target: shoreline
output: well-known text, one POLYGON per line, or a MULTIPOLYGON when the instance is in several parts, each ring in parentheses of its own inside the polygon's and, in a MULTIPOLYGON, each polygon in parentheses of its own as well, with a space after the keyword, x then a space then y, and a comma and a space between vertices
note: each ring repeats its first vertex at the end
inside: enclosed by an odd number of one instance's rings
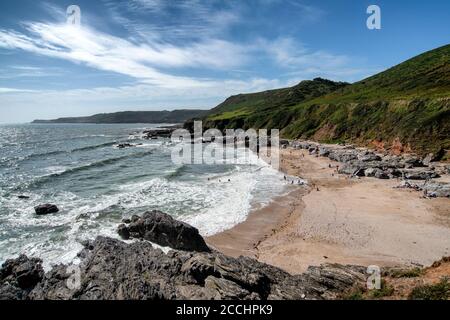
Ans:
POLYGON ((316 266, 325 263, 390 266, 426 266, 443 257, 450 255, 450 198, 424 199, 418 191, 393 188, 400 182, 395 179, 385 180, 373 178, 352 179, 347 175, 337 173, 336 168, 340 163, 323 157, 312 156, 307 151, 290 148, 280 150, 280 171, 288 175, 308 179, 308 187, 296 187, 286 195, 278 197, 265 207, 252 209, 246 220, 230 229, 206 238, 207 243, 223 253, 236 257, 241 255, 255 258, 262 262, 276 266, 292 274, 302 273, 310 266, 316 266))

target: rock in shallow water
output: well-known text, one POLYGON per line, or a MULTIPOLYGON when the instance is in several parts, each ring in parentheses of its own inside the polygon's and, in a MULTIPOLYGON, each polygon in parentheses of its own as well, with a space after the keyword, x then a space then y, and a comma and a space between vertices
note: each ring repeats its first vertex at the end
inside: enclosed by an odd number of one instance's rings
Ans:
POLYGON ((185 223, 175 220, 171 216, 160 211, 156 210, 144 213, 142 217, 133 217, 128 225, 124 224, 121 224, 118 229, 119 235, 124 239, 134 238, 147 240, 162 246, 166 246, 180 250, 204 252, 210 251, 204 240, 200 235, 197 229, 185 223))
POLYGON ((37 206, 34 209, 36 214, 39 215, 44 215, 48 214, 55 213, 59 212, 59 208, 56 205, 52 204, 45 204, 37 206))

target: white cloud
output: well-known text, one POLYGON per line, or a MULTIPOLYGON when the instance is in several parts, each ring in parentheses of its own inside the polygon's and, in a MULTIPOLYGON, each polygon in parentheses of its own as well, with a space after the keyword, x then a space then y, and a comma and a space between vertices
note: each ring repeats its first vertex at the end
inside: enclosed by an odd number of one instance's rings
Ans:
MULTIPOLYGON (((51 113, 42 112, 42 116, 63 116, 73 111, 72 115, 87 114, 101 111, 106 112, 115 107, 123 109, 148 108, 212 107, 230 95, 245 92, 252 92, 293 85, 301 80, 319 76, 342 80, 358 79, 358 75, 367 74, 367 70, 350 67, 355 61, 348 57, 321 50, 312 50, 301 44, 295 38, 283 37, 275 39, 260 38, 249 43, 226 41, 223 32, 244 19, 238 10, 213 10, 210 2, 195 0, 185 0, 173 2, 189 18, 173 21, 165 20, 167 12, 167 0, 133 0, 121 2, 103 0, 109 3, 114 20, 124 25, 132 36, 123 38, 92 28, 88 23, 90 19, 83 15, 81 28, 66 24, 64 20, 64 12, 50 5, 46 8, 61 23, 25 23, 23 32, 0 29, 0 48, 24 51, 30 53, 64 60, 96 69, 126 75, 136 81, 137 85, 70 90, 26 90, 11 88, 0 88, 2 105, 7 106, 0 110, 2 116, 9 116, 11 110, 22 108, 31 111, 22 117, 34 117, 32 110, 39 115, 43 108, 51 108, 51 113), (119 5, 126 6, 137 14, 142 10, 160 15, 159 23, 120 16, 119 5), (226 72, 238 73, 242 80, 227 79, 226 72), (191 69, 196 69, 209 77, 192 76, 191 69), (260 63, 268 63, 267 68, 260 63)), ((5 75, 41 76, 51 74, 51 70, 41 70, 35 67, 17 66, 15 72, 6 69, 5 75)), ((316 20, 323 12, 313 7, 309 7, 295 1, 289 2, 305 15, 316 20)), ((265 0, 267 6, 280 5, 279 0, 265 0)), ((243 2, 231 2, 239 6, 243 2)))
POLYGON ((22 89, 12 88, 8 88, 0 87, 0 94, 20 93, 28 93, 37 92, 33 90, 22 89))
POLYGON ((37 78, 55 76, 59 76, 64 74, 64 71, 58 68, 51 67, 47 68, 43 68, 39 67, 23 65, 14 65, 6 68, 0 69, 0 79, 5 79, 28 78, 37 78))
POLYGON ((144 82, 165 87, 188 86, 204 86, 204 80, 171 75, 157 70, 159 68, 201 67, 222 69, 241 65, 246 59, 244 48, 223 40, 212 40, 196 43, 190 46, 181 47, 157 42, 136 44, 124 39, 96 31, 88 27, 78 27, 66 24, 27 23, 26 27, 30 36, 13 31, 5 30, 0 30, 0 47, 11 49, 20 49, 33 53, 80 63, 102 70, 111 71, 129 76, 144 82))
POLYGON ((346 55, 337 55, 321 50, 316 51, 310 50, 296 42, 293 38, 285 37, 283 38, 279 38, 274 41, 270 42, 261 39, 261 44, 271 55, 279 65, 292 69, 297 68, 314 68, 322 70, 333 68, 345 67, 349 64, 350 60, 346 55))
POLYGON ((220 38, 227 29, 241 21, 240 13, 237 7, 230 1, 221 3, 228 5, 228 9, 224 7, 219 9, 213 5, 219 1, 211 0, 206 1, 200 0, 178 0, 174 1, 160 0, 133 0, 121 2, 110 0, 103 0, 109 9, 112 19, 119 24, 124 27, 135 37, 141 40, 149 40, 147 39, 170 41, 180 41, 201 40, 207 38, 220 38))

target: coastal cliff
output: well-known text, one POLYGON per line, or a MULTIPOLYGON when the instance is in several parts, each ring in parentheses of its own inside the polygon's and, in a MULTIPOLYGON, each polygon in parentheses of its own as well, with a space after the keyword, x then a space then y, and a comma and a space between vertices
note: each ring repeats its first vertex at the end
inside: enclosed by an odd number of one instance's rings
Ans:
POLYGON ((442 158, 449 158, 450 139, 450 44, 420 55, 376 75, 352 84, 334 82, 318 78, 311 81, 304 81, 294 87, 257 93, 237 95, 229 98, 215 108, 203 119, 205 128, 218 128, 222 130, 226 128, 273 128, 280 129, 283 137, 295 139, 311 139, 319 142, 332 143, 344 142, 375 147, 397 153, 414 151, 420 154, 434 153, 442 158))

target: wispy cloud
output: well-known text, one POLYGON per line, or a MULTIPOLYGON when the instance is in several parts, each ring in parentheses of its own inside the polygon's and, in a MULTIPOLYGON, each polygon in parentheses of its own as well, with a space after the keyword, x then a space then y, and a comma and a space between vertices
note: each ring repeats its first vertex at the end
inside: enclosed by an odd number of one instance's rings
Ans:
POLYGON ((292 38, 285 37, 283 38, 279 38, 270 42, 263 40, 261 41, 261 45, 275 60, 280 65, 292 69, 305 68, 324 69, 344 67, 349 64, 350 60, 346 55, 338 55, 322 50, 312 50, 300 44, 292 38))
POLYGON ((109 9, 112 18, 118 23, 123 26, 134 36, 142 40, 146 40, 150 39, 168 41, 183 41, 183 42, 208 38, 216 38, 221 35, 231 26, 240 21, 239 13, 236 7, 232 5, 235 1, 221 2, 229 6, 220 8, 214 5, 220 2, 216 0, 203 1, 199 0, 177 0, 173 1, 159 0, 133 0, 121 2, 110 0, 103 0, 109 9))
POLYGON ((65 72, 58 68, 44 68, 32 66, 20 65, 14 65, 7 68, 0 69, 0 79, 4 79, 27 78, 37 78, 63 75, 65 72))
POLYGON ((33 90, 24 89, 10 88, 6 88, 0 87, 0 94, 18 93, 34 93, 37 91, 33 90))
POLYGON ((78 27, 66 24, 27 23, 26 28, 30 35, 26 35, 15 31, 5 30, 0 30, 0 47, 12 49, 19 49, 33 53, 80 63, 102 70, 111 71, 132 77, 141 81, 160 86, 195 86, 202 85, 202 81, 190 78, 170 75, 157 70, 162 67, 170 67, 174 68, 189 67, 225 68, 238 66, 244 62, 246 57, 241 47, 223 40, 212 40, 196 43, 190 46, 178 47, 170 44, 158 43, 149 43, 135 44, 127 40, 114 36, 98 32, 88 27, 78 27))
MULTIPOLYGON (((255 15, 245 1, 239 1, 220 1, 181 0, 177 1, 157 0, 139 0, 119 1, 103 0, 109 10, 103 18, 116 24, 116 28, 111 29, 98 27, 98 23, 91 23, 92 13, 83 13, 81 27, 65 24, 65 11, 54 5, 45 5, 46 10, 56 22, 24 22, 21 29, 0 29, 0 46, 1 52, 15 52, 19 50, 25 53, 63 60, 92 68, 95 76, 103 73, 124 75, 127 85, 119 84, 88 89, 53 90, 49 82, 44 90, 21 90, 9 84, 0 89, 3 104, 13 108, 24 106, 28 108, 37 102, 42 106, 57 109, 63 106, 77 110, 99 106, 114 106, 129 109, 138 106, 157 109, 162 107, 175 108, 191 106, 200 107, 212 107, 228 96, 233 94, 271 89, 295 84, 301 80, 319 76, 342 80, 354 79, 368 71, 349 66, 355 61, 350 57, 322 50, 314 50, 299 42, 299 39, 282 33, 277 37, 272 34, 260 34, 259 23, 266 23, 262 17, 275 6, 290 6, 284 10, 296 10, 302 15, 302 21, 315 21, 325 14, 318 8, 306 5, 301 1, 262 0, 257 3, 262 6, 259 19, 254 19, 249 25, 247 17, 255 15), (228 33, 231 29, 240 30, 245 27, 251 29, 249 38, 230 37, 228 33), (118 26, 126 28, 125 33, 117 32, 118 26), (175 17, 171 12, 179 12, 175 17), (253 36, 254 29, 258 32, 253 36)), ((15 77, 43 77, 59 71, 24 65, 9 66, 0 79, 11 79, 15 77)))

